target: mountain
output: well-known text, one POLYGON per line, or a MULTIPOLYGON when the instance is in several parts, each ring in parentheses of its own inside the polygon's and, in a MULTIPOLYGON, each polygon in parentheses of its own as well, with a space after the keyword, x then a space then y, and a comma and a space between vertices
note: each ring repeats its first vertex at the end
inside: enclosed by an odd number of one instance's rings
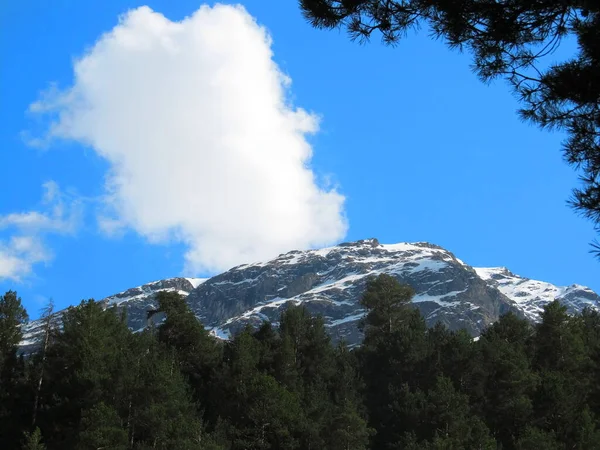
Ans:
POLYGON ((581 312, 586 306, 597 309, 600 305, 598 295, 588 287, 575 284, 565 287, 560 287, 544 282, 521 277, 512 273, 506 268, 474 268, 480 277, 516 303, 518 308, 524 313, 527 318, 533 321, 537 321, 545 305, 557 299, 566 306, 571 314, 581 312))
MULTIPOLYGON (((376 239, 368 239, 317 250, 287 252, 270 261, 238 266, 209 279, 172 278, 143 285, 101 300, 107 307, 115 304, 119 308, 127 308, 130 329, 138 330, 146 326, 146 311, 156 307, 155 294, 161 291, 174 291, 186 296, 191 309, 216 336, 226 338, 247 324, 257 325, 266 320, 277 322, 281 309, 291 302, 305 305, 312 313, 321 314, 334 339, 344 339, 351 344, 359 343, 362 337, 357 324, 365 312, 358 303, 368 277, 384 273, 394 275, 400 282, 412 285, 416 294, 412 302, 422 313, 430 326, 440 321, 452 329, 466 328, 474 337, 501 315, 510 311, 536 322, 544 305, 556 298, 567 305, 571 312, 579 312, 586 306, 600 309, 600 297, 588 288, 577 285, 558 287, 551 284, 520 277, 503 268, 474 268, 468 265, 443 248, 429 243, 380 244, 376 239)), ((25 336, 23 347, 34 345, 39 336, 39 323, 33 322, 24 327, 25 336)))

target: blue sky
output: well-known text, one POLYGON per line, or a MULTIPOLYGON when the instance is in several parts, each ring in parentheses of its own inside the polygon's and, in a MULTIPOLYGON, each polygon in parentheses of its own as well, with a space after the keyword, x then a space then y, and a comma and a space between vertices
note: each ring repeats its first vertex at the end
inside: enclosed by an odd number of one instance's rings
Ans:
POLYGON ((592 225, 569 209, 566 202, 578 175, 561 160, 560 134, 541 131, 520 121, 515 114, 518 105, 503 81, 484 86, 469 70, 470 56, 453 52, 423 33, 410 36, 393 49, 375 40, 366 46, 350 42, 344 32, 314 30, 304 21, 295 2, 245 1, 244 10, 227 8, 196 13, 201 4, 189 1, 108 1, 98 2, 24 0, 0 5, 0 122, 0 290, 16 289, 33 317, 50 296, 60 308, 87 298, 100 298, 143 283, 177 275, 204 276, 248 260, 260 259, 289 250, 372 237, 386 243, 428 241, 443 246, 472 266, 506 266, 519 275, 563 285, 577 283, 600 289, 596 276, 599 264, 589 252, 589 242, 595 237, 592 225), (271 43, 256 23, 267 30, 271 43))

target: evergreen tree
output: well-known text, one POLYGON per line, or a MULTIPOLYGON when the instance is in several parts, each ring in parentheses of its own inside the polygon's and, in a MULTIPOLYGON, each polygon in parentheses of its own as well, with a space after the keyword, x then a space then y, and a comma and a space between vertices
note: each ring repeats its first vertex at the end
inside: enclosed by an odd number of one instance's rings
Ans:
POLYGON ((109 448, 112 450, 126 450, 128 447, 128 437, 127 432, 124 428, 121 419, 114 408, 100 402, 90 409, 82 413, 82 417, 81 430, 79 434, 79 442, 77 448, 80 450, 96 450, 100 448, 109 448))
MULTIPOLYGON (((260 354, 258 366, 260 371, 274 376, 279 379, 276 375, 278 354, 282 344, 278 331, 273 326, 270 322, 264 322, 254 334, 254 336, 260 343, 260 354)), ((279 361, 284 367, 286 363, 279 361)), ((286 377, 281 377, 282 379, 286 377)))
POLYGON ((587 355, 588 355, 585 380, 586 390, 588 392, 587 401, 591 411, 598 417, 600 414, 600 385, 598 381, 600 378, 600 312, 585 307, 580 318, 580 325, 587 355))
POLYGON ((394 397, 402 400, 396 402, 392 405, 397 417, 403 417, 407 422, 404 434, 395 445, 400 447, 461 449, 466 448, 496 449, 496 442, 489 436, 489 432, 482 420, 475 416, 470 409, 467 396, 456 391, 451 381, 444 377, 438 377, 434 386, 426 392, 417 389, 412 391, 405 385, 400 388, 401 392, 394 397))
POLYGON ((402 285, 392 276, 386 274, 382 274, 377 277, 368 280, 366 290, 361 298, 360 304, 369 311, 364 321, 366 334, 365 338, 367 341, 385 333, 390 334, 395 331, 406 326, 407 318, 406 310, 414 294, 413 290, 410 286, 402 285))
POLYGON ((222 396, 220 415, 229 419, 230 425, 228 436, 232 450, 253 449, 299 449, 298 432, 304 422, 299 398, 297 394, 288 390, 271 376, 260 372, 258 368, 261 354, 261 344, 254 336, 251 329, 247 328, 234 337, 233 341, 226 349, 225 359, 228 363, 228 370, 221 378, 223 384, 221 388, 222 396))
POLYGON ((301 438, 302 448, 322 448, 329 418, 331 417, 330 385, 334 374, 334 354, 330 339, 321 317, 312 316, 305 307, 291 305, 282 314, 280 320, 280 332, 284 346, 282 350, 287 356, 287 360, 292 364, 289 375, 296 373, 295 384, 289 384, 291 390, 301 398, 305 421, 301 438))
POLYGON ((0 448, 9 450, 19 448, 20 439, 25 431, 29 431, 29 421, 26 419, 29 399, 26 386, 26 366, 23 356, 17 356, 17 347, 22 338, 21 326, 28 318, 27 313, 22 305, 21 300, 14 291, 9 291, 4 295, 0 297, 0 448))
MULTIPOLYGON (((191 387, 194 395, 194 401, 209 414, 214 408, 214 404, 220 400, 214 397, 214 393, 210 388, 211 381, 214 376, 221 359, 221 347, 216 339, 212 338, 204 328, 201 323, 190 310, 184 298, 177 293, 169 292, 161 292, 156 296, 159 303, 159 310, 167 314, 164 322, 158 329, 158 339, 165 344, 172 352, 173 363, 177 365, 191 387)), ((205 419, 215 422, 216 418, 207 413, 205 419)))
POLYGON ((534 404, 536 419, 535 423, 542 429, 554 432, 557 439, 567 446, 573 446, 576 440, 578 417, 580 413, 585 407, 588 395, 585 374, 586 367, 590 365, 587 357, 582 332, 576 319, 569 317, 564 306, 556 301, 546 305, 542 314, 542 321, 538 326, 534 342, 535 347, 534 366, 537 370, 540 377, 540 383, 534 398, 534 404))
POLYGON ((585 353, 583 337, 576 321, 568 315, 566 307, 561 305, 557 300, 545 306, 541 316, 542 320, 537 331, 535 341, 535 366, 541 370, 555 370, 574 374, 581 369, 585 353))
POLYGON ((527 349, 533 334, 531 326, 524 320, 517 318, 514 314, 508 313, 482 333, 477 344, 479 352, 477 362, 476 383, 472 392, 477 409, 505 450, 513 448, 521 433, 531 421, 533 412, 532 399, 539 379, 532 369, 527 349))
POLYGON ((335 371, 331 388, 332 395, 331 400, 332 404, 330 416, 325 432, 327 448, 334 449, 369 449, 369 439, 376 431, 369 427, 366 418, 366 412, 361 395, 361 391, 364 386, 358 371, 358 363, 355 352, 350 351, 344 342, 339 342, 335 350, 335 371))
POLYGON ((373 432, 367 425, 366 421, 358 412, 355 404, 348 400, 335 408, 329 427, 330 432, 326 436, 325 442, 328 450, 364 450, 368 449, 369 439, 373 432))
POLYGON ((0 297, 0 373, 4 373, 7 366, 13 362, 16 357, 17 346, 22 338, 21 327, 28 319, 27 313, 15 291, 9 291, 0 297))
POLYGON ((438 376, 444 376, 452 380, 456 389, 463 393, 470 393, 474 388, 474 366, 477 356, 477 348, 471 335, 464 330, 451 331, 444 325, 439 322, 427 330, 427 358, 424 362, 423 372, 428 374, 425 386, 434 386, 438 376))
POLYGON ((366 308, 364 345, 352 351, 342 342, 333 347, 322 319, 311 315, 304 307, 290 306, 282 312, 278 327, 264 323, 257 331, 248 326, 227 343, 217 344, 196 320, 181 297, 168 294, 159 296, 160 307, 168 316, 162 326, 134 334, 126 327, 126 316, 93 301, 85 301, 63 314, 63 328, 49 326, 45 346, 30 358, 16 357, 16 348, 9 349, 1 390, 0 444, 7 449, 83 450, 105 448, 129 450, 163 449, 202 450, 351 450, 384 449, 441 450, 478 449, 528 450, 537 448, 592 450, 600 448, 597 377, 600 342, 600 313, 588 310, 572 318, 558 302, 547 305, 540 324, 535 327, 509 313, 485 330, 476 343, 463 330, 451 331, 440 324, 428 329, 419 311, 410 305, 409 288, 403 287, 392 277, 382 276, 369 281, 363 302, 366 308), (31 430, 31 408, 38 396, 37 428, 31 430))
POLYGON ((29 433, 25 433, 25 438, 22 445, 21 450, 45 450, 46 448, 42 441, 42 437, 40 429, 36 427, 33 432, 29 433))
POLYGON ((105 401, 109 404, 115 404, 125 398, 123 387, 126 368, 131 366, 127 346, 130 333, 126 325, 124 317, 118 317, 114 310, 104 310, 100 304, 91 300, 82 302, 79 306, 69 308, 62 316, 62 330, 56 331, 46 352, 45 381, 40 393, 38 418, 37 422, 47 438, 48 448, 73 448, 76 442, 82 411, 91 410, 98 402, 105 401))
POLYGON ((426 325, 419 311, 409 305, 413 290, 409 287, 400 285, 396 279, 388 275, 381 275, 368 281, 366 290, 360 302, 368 310, 364 321, 365 334, 364 343, 360 351, 360 370, 365 383, 365 401, 369 414, 369 424, 376 432, 372 443, 374 447, 384 449, 397 445, 411 428, 410 415, 404 407, 408 396, 412 395, 412 391, 425 382, 426 374, 421 370, 427 357, 426 325))
POLYGON ((197 417, 197 408, 193 402, 185 379, 173 362, 170 351, 161 344, 151 330, 131 335, 132 346, 134 382, 130 389, 127 408, 121 415, 129 434, 130 448, 157 448, 165 450, 179 448, 192 450, 201 448, 201 444, 204 434, 201 419, 197 417))
POLYGON ((565 448, 556 438, 552 431, 545 431, 541 429, 533 427, 527 427, 518 441, 516 448, 518 450, 537 450, 541 449, 554 450, 562 450, 565 448))

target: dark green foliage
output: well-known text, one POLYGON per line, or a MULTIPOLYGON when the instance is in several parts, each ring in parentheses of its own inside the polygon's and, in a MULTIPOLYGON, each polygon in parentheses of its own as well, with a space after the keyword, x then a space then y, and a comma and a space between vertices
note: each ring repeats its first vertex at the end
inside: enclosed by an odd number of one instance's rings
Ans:
POLYGON ((128 343, 130 333, 123 320, 111 311, 104 311, 100 305, 93 301, 84 301, 79 306, 70 308, 63 314, 63 330, 56 333, 47 351, 46 382, 41 391, 38 423, 47 438, 48 448, 72 448, 75 444, 82 411, 90 410, 98 403, 106 399, 112 403, 123 399, 127 375, 126 367, 130 367, 128 343))
POLYGON ((561 450, 565 447, 556 439, 555 434, 551 431, 547 431, 537 428, 527 427, 518 441, 515 448, 518 450, 537 450, 541 448, 551 450, 561 450))
POLYGON ((430 443, 430 448, 462 448, 495 449, 496 443, 489 435, 488 429, 482 421, 472 413, 469 404, 469 400, 466 395, 458 393, 449 379, 440 376, 434 385, 427 393, 422 404, 417 403, 415 410, 412 412, 424 426, 414 427, 419 431, 416 436, 420 434, 428 439, 430 443))
POLYGON ((366 421, 358 412, 355 404, 348 400, 344 402, 335 409, 335 412, 328 425, 330 432, 326 435, 325 442, 326 447, 332 450, 363 450, 369 448, 369 437, 373 434, 373 430, 368 428, 366 421))
POLYGON ((451 331, 439 324, 428 330, 418 310, 410 305, 412 291, 389 275, 370 279, 362 303, 366 310, 364 345, 352 350, 343 343, 332 344, 322 319, 311 315, 303 306, 286 305, 277 327, 266 323, 257 329, 246 327, 230 341, 220 342, 208 334, 178 294, 159 294, 158 302, 167 319, 160 325, 136 334, 127 329, 125 316, 90 300, 64 312, 62 327, 52 328, 45 350, 26 359, 17 357, 15 345, 7 346, 3 383, 0 387, 0 443, 2 449, 94 450, 101 449, 144 450, 148 449, 205 450, 365 450, 369 449, 456 450, 468 449, 499 450, 568 449, 593 450, 600 448, 599 390, 600 358, 600 315, 590 309, 573 318, 558 302, 547 305, 540 324, 533 326, 511 314, 503 316, 475 341, 463 330, 451 331), (37 422, 32 426, 32 412, 39 392, 37 422), (39 373, 45 378, 40 388, 39 373))
POLYGON ((85 449, 95 450, 99 448, 107 447, 116 450, 124 450, 128 448, 128 435, 116 410, 113 408, 101 402, 89 410, 83 411, 78 443, 77 447, 82 450, 85 449))
POLYGON ((183 297, 177 293, 167 292, 161 292, 156 296, 159 303, 159 310, 166 314, 166 321, 158 328, 158 339, 166 345, 171 355, 172 363, 176 365, 186 379, 192 389, 194 402, 206 413, 204 419, 213 422, 217 419, 209 413, 215 409, 215 403, 219 401, 210 388, 218 366, 222 357, 221 353, 222 349, 218 342, 211 337, 187 306, 183 297))
POLYGON ((195 449, 202 429, 184 379, 172 360, 170 351, 162 345, 151 332, 132 334, 125 324, 125 317, 117 315, 115 310, 105 310, 96 302, 86 301, 64 313, 62 330, 56 332, 47 350, 45 382, 41 390, 38 423, 45 437, 48 449, 95 448, 110 445, 114 448, 176 448, 180 445, 195 449))
POLYGON ((25 433, 25 437, 21 449, 24 450, 45 450, 46 448, 42 441, 42 437, 40 429, 36 427, 34 431, 30 433, 25 433))
POLYGON ((369 311, 364 321, 368 338, 373 338, 392 333, 407 326, 410 319, 407 313, 414 292, 410 286, 399 284, 395 278, 386 274, 382 274, 375 278, 368 279, 366 291, 362 297, 360 303, 369 311))
POLYGON ((360 349, 361 373, 365 382, 365 401, 369 414, 370 424, 376 431, 373 441, 373 448, 402 448, 402 446, 418 448, 487 448, 494 441, 489 437, 487 427, 471 412, 468 395, 456 391, 469 379, 467 360, 473 354, 471 340, 461 333, 452 333, 439 326, 428 331, 418 311, 410 305, 412 290, 408 287, 400 285, 396 279, 386 274, 369 281, 361 302, 367 309, 364 347, 360 349))
POLYGON ((21 300, 14 291, 9 291, 0 297, 0 373, 4 373, 6 367, 16 356, 16 347, 20 341, 22 336, 20 326, 27 321, 28 317, 27 313, 21 304, 21 300))
POLYGON ((478 345, 476 381, 471 392, 475 407, 487 423, 497 440, 506 448, 511 448, 516 439, 531 420, 533 411, 532 396, 539 380, 532 370, 527 350, 533 331, 529 323, 509 313, 489 328, 481 335, 478 345))
POLYGON ((393 45, 410 30, 424 27, 436 38, 442 38, 452 48, 470 51, 473 57, 473 70, 485 83, 499 77, 504 78, 509 82, 522 106, 519 112, 521 117, 543 128, 565 130, 568 136, 564 144, 565 160, 582 171, 583 187, 574 190, 573 205, 600 227, 600 2, 593 0, 514 0, 496 1, 474 0, 449 1, 413 0, 299 0, 300 6, 307 19, 315 26, 321 28, 346 27, 352 38, 367 40, 375 32, 380 32, 385 43, 393 45), (559 47, 562 41, 569 38, 577 43, 577 50, 563 62, 548 64, 547 56, 559 47))
POLYGON ((381 275, 368 281, 366 291, 361 300, 361 304, 367 309, 364 344, 359 353, 360 365, 360 372, 365 383, 365 403, 369 412, 370 424, 377 432, 373 441, 375 447, 383 449, 395 445, 402 440, 406 432, 410 432, 414 419, 412 412, 404 407, 408 401, 416 401, 412 391, 425 382, 425 373, 421 370, 424 366, 427 356, 426 325, 418 311, 409 304, 414 291, 408 287, 400 285, 394 277, 387 275, 381 275))
POLYGON ((21 300, 14 291, 9 291, 4 295, 0 297, 0 426, 0 449, 16 449, 20 447, 19 443, 24 431, 21 425, 30 411, 28 403, 29 399, 28 392, 24 387, 27 376, 24 359, 17 356, 17 346, 22 337, 21 326, 28 318, 27 313, 21 304, 21 300))

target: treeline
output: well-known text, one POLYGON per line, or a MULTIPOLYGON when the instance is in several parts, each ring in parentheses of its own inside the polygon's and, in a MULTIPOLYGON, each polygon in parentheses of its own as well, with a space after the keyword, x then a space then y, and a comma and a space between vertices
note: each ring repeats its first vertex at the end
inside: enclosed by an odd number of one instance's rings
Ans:
POLYGON ((303 307, 287 307, 277 324, 264 323, 258 330, 247 328, 226 343, 210 336, 177 293, 159 293, 158 302, 167 319, 160 325, 135 334, 126 327, 126 317, 115 310, 105 310, 92 300, 66 310, 59 328, 47 319, 43 341, 34 355, 18 355, 17 348, 26 314, 16 293, 10 291, 0 298, 0 449, 26 449, 120 449, 218 450, 271 449, 335 450, 392 449, 424 450, 495 449, 544 450, 565 449, 600 449, 600 315, 591 309, 572 317, 557 301, 545 307, 541 323, 535 326, 511 314, 505 315, 475 341, 464 331, 450 331, 441 325, 428 329, 421 314, 409 304, 413 292, 390 276, 382 275, 370 280, 361 302, 367 312, 363 325, 365 336, 363 345, 351 351, 344 343, 333 345, 321 318, 312 316, 303 307))

